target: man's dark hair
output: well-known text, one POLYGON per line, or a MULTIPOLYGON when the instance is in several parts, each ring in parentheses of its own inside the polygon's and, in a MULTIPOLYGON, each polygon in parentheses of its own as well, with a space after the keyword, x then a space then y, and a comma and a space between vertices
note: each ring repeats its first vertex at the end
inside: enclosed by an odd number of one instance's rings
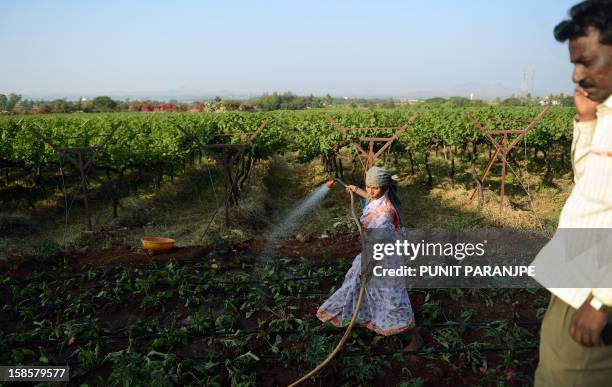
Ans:
POLYGON ((599 30, 600 34, 599 42, 603 44, 612 44, 612 0, 586 0, 572 7, 569 12, 570 20, 564 20, 555 27, 554 32, 555 39, 561 42, 587 35, 587 30, 589 26, 599 30))

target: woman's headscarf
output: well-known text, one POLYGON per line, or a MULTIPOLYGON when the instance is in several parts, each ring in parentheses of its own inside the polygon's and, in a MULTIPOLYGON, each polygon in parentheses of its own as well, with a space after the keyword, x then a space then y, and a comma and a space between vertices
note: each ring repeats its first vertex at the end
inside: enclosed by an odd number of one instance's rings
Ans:
POLYGON ((401 204, 398 196, 397 189, 397 184, 392 178, 391 174, 386 170, 377 166, 373 166, 367 171, 366 176, 366 185, 376 187, 387 187, 387 191, 389 199, 395 208, 400 219, 401 224, 401 204))

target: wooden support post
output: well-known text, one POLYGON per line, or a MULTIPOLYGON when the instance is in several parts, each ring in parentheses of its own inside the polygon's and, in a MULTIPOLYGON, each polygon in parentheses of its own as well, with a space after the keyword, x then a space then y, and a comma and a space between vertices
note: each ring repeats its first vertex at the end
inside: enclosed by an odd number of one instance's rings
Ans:
POLYGON ((84 205, 85 211, 88 230, 91 231, 93 230, 91 219, 91 213, 89 203, 89 196, 88 185, 86 177, 86 171, 84 167, 84 162, 83 151, 78 151, 78 161, 80 174, 81 178, 82 190, 84 198, 84 205))
MULTIPOLYGON (((495 152, 491 157, 480 180, 481 186, 498 155, 501 157, 502 165, 500 188, 500 213, 503 212, 503 205, 505 193, 505 185, 507 162, 507 157, 511 151, 519 142, 535 125, 548 111, 550 107, 546 107, 532 120, 528 126, 521 130, 493 130, 491 131, 485 130, 481 123, 473 117, 467 112, 464 113, 465 115, 495 147, 495 152), (508 135, 518 134, 509 144, 508 135), (501 144, 495 138, 495 136, 501 136, 501 144)), ((478 189, 478 186, 470 195, 470 200, 473 199, 478 189)))
MULTIPOLYGON (((496 159, 499 151, 497 148, 489 161, 481 178, 480 179, 481 185, 482 183, 486 177, 489 171, 496 159)), ((473 191, 470 197, 471 201, 474 197, 478 189, 478 187, 476 187, 473 191)))
MULTIPOLYGON (((373 166, 378 158, 389 148, 394 141, 398 139, 408 126, 408 124, 404 124, 390 137, 367 137, 363 136, 351 138, 351 142, 357 152, 357 155, 361 157, 364 165, 363 177, 365 180, 365 174, 369 168, 373 166), (383 142, 384 144, 376 152, 374 149, 375 142, 383 142), (362 143, 367 141, 368 145, 367 150, 363 150, 362 143)), ((349 131, 388 130, 393 128, 388 127, 380 128, 347 128, 341 127, 332 117, 327 117, 326 120, 340 132, 343 136, 347 136, 349 131)), ((411 118, 409 122, 414 122, 417 116, 416 112, 411 118)))
POLYGON ((506 157, 509 151, 508 146, 507 136, 505 133, 502 142, 502 146, 504 150, 502 161, 502 168, 500 186, 500 214, 503 210, 503 207, 505 191, 505 185, 506 173, 507 161, 506 157))
POLYGON ((223 163, 224 185, 224 191, 225 195, 224 206, 224 223, 225 227, 229 227, 229 210, 231 197, 231 179, 229 167, 229 163, 228 150, 223 148, 223 163))
POLYGON ((224 212, 225 216, 224 223, 225 227, 229 227, 229 208, 234 205, 238 205, 239 191, 237 174, 232 172, 232 166, 235 161, 239 161, 243 157, 246 150, 251 146, 251 142, 257 137, 268 124, 268 120, 264 120, 256 130, 248 136, 247 143, 237 144, 204 144, 199 138, 174 121, 175 126, 197 145, 203 151, 209 154, 216 155, 215 152, 222 151, 222 166, 224 182, 224 212))
MULTIPOLYGON (((99 151, 103 149, 114 134, 119 125, 114 125, 110 133, 106 135, 100 144, 96 146, 82 147, 61 147, 56 144, 50 139, 32 127, 29 127, 30 131, 37 137, 47 144, 59 154, 63 156, 71 162, 79 172, 80 176, 80 183, 77 192, 82 190, 87 226, 89 232, 93 230, 91 219, 91 213, 89 199, 89 194, 87 180, 87 174, 91 166, 92 166, 99 151), (77 159, 74 158, 69 154, 76 153, 77 159), (86 158, 85 153, 91 153, 90 157, 86 158)), ((37 123, 37 125, 42 129, 37 123)))

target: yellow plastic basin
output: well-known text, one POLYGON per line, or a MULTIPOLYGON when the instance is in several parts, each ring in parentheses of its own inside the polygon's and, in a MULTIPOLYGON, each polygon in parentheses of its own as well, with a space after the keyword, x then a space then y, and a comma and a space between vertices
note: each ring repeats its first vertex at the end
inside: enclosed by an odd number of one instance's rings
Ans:
POLYGON ((144 249, 154 251, 160 251, 169 250, 174 247, 175 240, 170 238, 162 237, 142 237, 141 240, 144 249))

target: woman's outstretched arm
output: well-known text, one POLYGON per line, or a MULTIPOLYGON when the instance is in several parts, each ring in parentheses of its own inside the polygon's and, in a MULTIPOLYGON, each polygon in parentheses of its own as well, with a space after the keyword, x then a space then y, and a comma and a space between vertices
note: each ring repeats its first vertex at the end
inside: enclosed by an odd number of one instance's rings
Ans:
POLYGON ((364 190, 354 185, 349 185, 346 187, 346 191, 349 192, 353 192, 357 194, 362 197, 367 199, 369 197, 368 193, 364 190))

